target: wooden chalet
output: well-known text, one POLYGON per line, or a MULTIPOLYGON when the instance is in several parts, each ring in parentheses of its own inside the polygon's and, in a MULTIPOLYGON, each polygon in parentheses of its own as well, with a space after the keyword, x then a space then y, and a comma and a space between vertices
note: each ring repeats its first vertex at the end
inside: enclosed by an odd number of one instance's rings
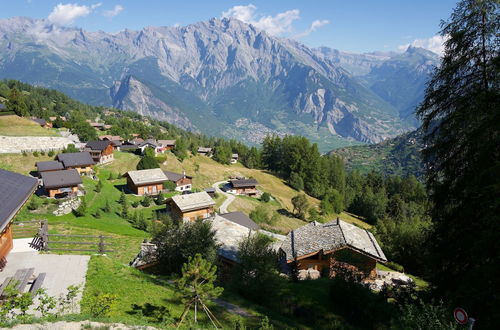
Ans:
POLYGON ((79 186, 82 182, 80 175, 76 169, 69 169, 65 170, 44 172, 41 173, 41 177, 45 191, 50 198, 72 196, 77 195, 79 190, 79 186))
POLYGON ((190 191, 192 187, 192 176, 187 176, 184 171, 181 175, 181 173, 177 173, 168 171, 164 171, 164 173, 168 179, 170 181, 176 184, 176 186, 175 190, 178 191, 190 191))
POLYGON ((124 174, 127 179, 127 186, 130 191, 137 195, 157 195, 163 191, 163 185, 168 179, 162 170, 158 168, 153 169, 148 169, 142 170, 130 171, 124 174))
POLYGON ((157 141, 160 146, 161 151, 159 152, 163 152, 174 149, 176 144, 176 140, 159 140, 157 141))
POLYGON ((89 152, 94 162, 99 164, 103 164, 108 163, 113 161, 114 159, 113 151, 114 149, 112 141, 106 140, 102 140, 100 141, 89 141, 85 146, 84 150, 89 152))
POLYGON ((147 148, 151 148, 154 150, 155 154, 160 153, 162 152, 162 148, 160 144, 156 140, 152 139, 147 139, 138 145, 138 148, 141 152, 143 155, 146 149, 147 148))
POLYGON ((120 136, 104 135, 97 138, 102 141, 111 141, 112 144, 114 149, 120 151, 124 141, 122 137, 120 136))
POLYGON ((199 147, 197 151, 198 154, 203 156, 212 157, 212 148, 206 147, 199 147))
POLYGON ((235 180, 230 180, 229 183, 229 187, 230 192, 236 194, 241 195, 254 196, 258 194, 256 187, 259 184, 257 180, 253 179, 237 179, 235 180))
POLYGON ((6 265, 6 257, 13 247, 13 241, 11 224, 13 219, 21 208, 27 201, 37 188, 38 182, 36 178, 26 176, 16 173, 0 169, 0 271, 6 265))
POLYGON ((92 173, 92 169, 95 163, 88 151, 84 151, 86 152, 66 153, 57 154, 56 159, 62 162, 65 169, 76 169, 80 175, 89 175, 92 173))
POLYGON ((54 171, 59 171, 64 169, 64 167, 62 163, 58 161, 43 161, 41 162, 37 162, 35 165, 37 169, 38 175, 40 177, 41 177, 41 173, 45 172, 54 171))
POLYGON ((339 272, 349 271, 361 280, 372 280, 376 278, 376 262, 387 262, 386 258, 375 238, 369 231, 343 221, 338 219, 325 224, 313 222, 291 231, 283 242, 279 251, 281 261, 289 267, 284 267, 286 271, 290 271, 289 265, 295 261, 299 271, 313 270, 333 277, 339 272))
POLYGON ((170 210, 172 217, 176 219, 181 219, 185 221, 195 221, 199 219, 207 219, 215 214, 214 210, 215 202, 205 191, 183 195, 176 195, 167 200, 167 206, 170 210))
POLYGON ((103 131, 107 128, 105 128, 105 124, 103 123, 102 123, 93 122, 89 123, 91 127, 95 128, 94 129, 103 131))

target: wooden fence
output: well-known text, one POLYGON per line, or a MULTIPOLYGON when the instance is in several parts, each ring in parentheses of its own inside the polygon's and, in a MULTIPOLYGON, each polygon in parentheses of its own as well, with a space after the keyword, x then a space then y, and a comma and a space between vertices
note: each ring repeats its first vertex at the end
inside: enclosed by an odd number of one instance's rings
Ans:
POLYGON ((13 234, 13 238, 23 238, 32 237, 36 236, 36 235, 41 227, 43 222, 47 220, 31 220, 29 221, 17 221, 13 222, 11 226, 13 234))
POLYGON ((101 254, 111 252, 115 251, 107 248, 107 247, 113 244, 106 241, 112 238, 111 237, 102 235, 81 235, 59 234, 49 234, 47 221, 43 221, 36 235, 30 245, 31 247, 40 251, 67 251, 90 252, 95 252, 101 254), (82 246, 86 248, 78 248, 78 246, 82 246), (67 247, 68 245, 72 247, 67 247))

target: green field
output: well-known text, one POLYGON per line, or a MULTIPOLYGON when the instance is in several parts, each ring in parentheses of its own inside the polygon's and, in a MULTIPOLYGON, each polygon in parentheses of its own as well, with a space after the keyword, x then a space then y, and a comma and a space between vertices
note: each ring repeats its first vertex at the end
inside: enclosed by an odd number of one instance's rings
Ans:
POLYGON ((44 128, 38 124, 29 119, 11 115, 7 116, 0 116, 0 136, 60 136, 56 129, 44 128))
MULTIPOLYGON (((113 251, 104 256, 99 256, 92 252, 75 252, 63 251, 58 253, 75 253, 92 255, 90 262, 82 303, 82 313, 79 317, 89 317, 89 304, 95 293, 108 293, 116 296, 117 300, 109 315, 104 321, 119 322, 136 325, 152 325, 156 327, 172 326, 172 320, 178 318, 182 311, 182 305, 174 287, 167 279, 156 275, 142 272, 128 266, 138 252, 142 241, 150 238, 150 234, 136 228, 120 215, 122 208, 119 202, 122 189, 126 182, 125 178, 116 178, 117 173, 122 174, 129 170, 134 170, 140 157, 129 153, 115 152, 115 162, 105 165, 96 167, 99 178, 104 185, 99 193, 95 191, 98 182, 89 178, 82 178, 86 193, 85 198, 88 204, 86 215, 78 217, 72 213, 57 217, 51 213, 58 206, 54 200, 33 196, 41 203, 37 210, 31 211, 25 206, 14 220, 48 219, 50 233, 80 235, 105 235, 113 251), (166 324, 158 321, 158 311, 166 307, 170 316, 166 318, 166 324), (110 207, 110 212, 103 211, 107 203, 110 207), (113 174, 113 179, 108 178, 113 174)), ((238 164, 229 166, 221 165, 206 157, 196 156, 179 163, 172 155, 168 154, 166 162, 162 167, 166 169, 179 171, 183 169, 195 176, 194 183, 195 188, 201 189, 226 178, 230 175, 243 175, 255 177, 261 182, 260 189, 270 192, 275 198, 268 204, 251 197, 237 197, 229 209, 248 213, 260 204, 274 212, 280 209, 289 209, 291 197, 296 193, 281 180, 263 171, 247 169, 238 164), (195 166, 199 171, 194 172, 195 166)), ((226 301, 240 305, 253 315, 244 321, 249 328, 257 328, 263 315, 267 315, 277 327, 311 328, 309 321, 295 319, 292 315, 283 315, 279 309, 265 308, 250 303, 228 289, 221 298, 226 301)), ((285 287, 285 292, 293 293, 294 299, 302 300, 308 309, 318 304, 325 313, 325 322, 339 318, 329 310, 328 292, 324 290, 324 281, 311 282, 307 281, 285 287)), ((0 167, 26 174, 35 169, 34 162, 49 158, 18 155, 0 155, 0 167), (15 166, 16 162, 23 166, 15 166)), ((238 318, 213 302, 209 306, 225 327, 232 328, 238 318)), ((276 230, 285 233, 306 223, 289 215, 282 215, 275 226, 276 230)), ((165 206, 152 204, 148 207, 139 206, 135 208, 129 205, 134 201, 139 201, 143 198, 128 194, 129 213, 138 212, 144 213, 147 218, 154 219, 153 212, 165 206)), ((209 321, 202 314, 199 318, 202 327, 209 326, 209 321)), ((57 248, 74 248, 74 245, 57 244, 57 248)), ((220 195, 216 200, 219 206, 226 197, 220 195)), ((346 220, 359 221, 351 216, 345 214, 346 220)), ((310 198, 312 204, 317 205, 318 201, 310 198)), ((187 318, 192 320, 193 312, 187 318)), ((89 240, 77 238, 72 240, 89 240)))

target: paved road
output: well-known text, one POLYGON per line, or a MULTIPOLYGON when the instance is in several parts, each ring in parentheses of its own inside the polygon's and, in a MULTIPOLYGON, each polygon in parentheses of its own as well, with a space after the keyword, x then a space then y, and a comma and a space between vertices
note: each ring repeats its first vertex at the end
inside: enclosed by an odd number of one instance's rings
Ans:
POLYGON ((226 200, 222 203, 219 209, 220 214, 227 213, 229 213, 227 209, 232 202, 234 201, 235 197, 235 195, 224 192, 219 188, 219 184, 220 185, 228 182, 226 181, 222 181, 212 184, 214 185, 211 186, 215 188, 217 193, 226 196, 226 200))

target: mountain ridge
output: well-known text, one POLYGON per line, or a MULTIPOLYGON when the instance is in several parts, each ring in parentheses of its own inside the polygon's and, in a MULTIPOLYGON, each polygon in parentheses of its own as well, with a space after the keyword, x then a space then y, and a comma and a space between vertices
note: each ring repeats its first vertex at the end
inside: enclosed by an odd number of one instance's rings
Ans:
MULTIPOLYGON (((404 132, 415 127, 415 122, 401 116, 392 99, 381 97, 385 93, 373 89, 364 77, 360 79, 329 57, 294 40, 274 37, 250 25, 234 19, 213 19, 180 27, 147 27, 139 31, 125 30, 112 34, 101 31, 89 32, 79 28, 57 26, 46 21, 27 18, 0 19, 0 77, 18 79, 60 90, 80 100, 93 104, 118 107, 167 120, 186 129, 239 138, 250 143, 258 143, 267 133, 304 135, 327 146, 330 141, 342 145, 352 144, 356 141, 374 143, 404 132), (248 126, 238 124, 247 120, 248 126)), ((371 83, 381 80, 376 76, 371 83)))

